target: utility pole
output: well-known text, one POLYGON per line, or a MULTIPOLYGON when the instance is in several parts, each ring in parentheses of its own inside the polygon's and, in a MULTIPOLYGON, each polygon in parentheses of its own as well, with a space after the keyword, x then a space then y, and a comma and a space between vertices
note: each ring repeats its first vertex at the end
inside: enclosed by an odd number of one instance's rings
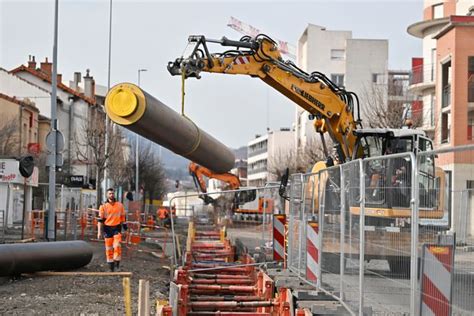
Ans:
POLYGON ((50 157, 52 157, 49 162, 49 202, 47 228, 47 240, 55 240, 55 218, 56 196, 56 192, 55 188, 56 182, 56 169, 57 139, 56 135, 57 133, 57 91, 57 52, 58 30, 58 4, 59 0, 55 0, 54 34, 53 49, 52 82, 51 109, 51 131, 53 140, 50 145, 50 157))
MULTIPOLYGON (((138 200, 139 192, 139 136, 140 135, 136 134, 136 155, 135 159, 136 159, 135 165, 136 169, 135 189, 136 195, 136 200, 138 200)), ((140 76, 141 72, 145 72, 148 70, 146 69, 138 69, 138 87, 140 87, 140 76)))
MULTIPOLYGON (((102 195, 105 196, 105 193, 109 186, 108 179, 109 176, 108 171, 108 163, 109 147, 108 149, 109 137, 108 133, 109 131, 109 126, 110 122, 106 114, 105 116, 105 142, 104 140, 105 150, 104 154, 105 156, 104 181, 105 187, 104 192, 102 192, 102 195)), ((111 82, 111 48, 112 26, 112 0, 110 0, 109 7, 109 28, 108 51, 108 74, 107 91, 109 91, 111 82)), ((98 183, 96 183, 96 185, 101 185, 98 183)), ((99 180, 98 178, 96 182, 99 180)), ((105 106, 104 109, 105 111, 105 106)))

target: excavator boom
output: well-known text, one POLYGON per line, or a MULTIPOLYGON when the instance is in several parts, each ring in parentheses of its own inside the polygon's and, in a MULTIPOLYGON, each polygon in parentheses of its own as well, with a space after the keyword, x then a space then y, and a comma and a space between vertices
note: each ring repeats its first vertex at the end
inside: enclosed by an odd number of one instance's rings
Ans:
POLYGON ((189 56, 179 58, 168 64, 168 70, 173 75, 180 75, 186 78, 194 77, 199 79, 202 72, 246 75, 259 78, 309 112, 312 118, 316 119, 315 124, 316 131, 322 135, 327 132, 335 144, 340 161, 349 160, 352 156, 356 141, 356 137, 353 132, 361 120, 354 120, 354 108, 358 106, 358 100, 355 94, 337 86, 322 73, 316 72, 309 74, 300 69, 291 61, 283 61, 276 43, 265 35, 259 35, 254 39, 247 36, 238 41, 230 40, 224 37, 220 40, 207 39, 203 36, 190 36, 187 44, 194 47, 189 56), (211 54, 206 43, 217 43, 223 46, 231 46, 236 48, 225 52, 211 54))

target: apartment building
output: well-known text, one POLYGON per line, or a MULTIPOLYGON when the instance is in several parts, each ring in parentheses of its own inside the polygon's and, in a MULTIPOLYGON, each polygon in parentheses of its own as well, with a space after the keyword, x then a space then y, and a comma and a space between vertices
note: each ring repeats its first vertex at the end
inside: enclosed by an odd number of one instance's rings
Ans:
POLYGON ((248 186, 263 186, 269 181, 277 181, 275 173, 277 168, 283 168, 288 159, 293 159, 294 145, 295 139, 294 132, 288 128, 281 128, 280 130, 274 131, 270 131, 263 135, 256 135, 255 139, 254 139, 248 143, 247 176, 248 186))
MULTIPOLYGON (((413 104, 413 111, 422 117, 422 127, 430 138, 435 139, 436 113, 436 106, 438 102, 437 97, 436 86, 438 62, 438 41, 435 37, 441 30, 449 24, 451 15, 465 15, 469 13, 469 8, 474 5, 472 1, 466 0, 457 1, 455 0, 442 1, 438 0, 424 0, 423 20, 408 26, 407 32, 411 35, 421 39, 423 44, 422 57, 416 57, 412 58, 412 68, 409 88, 411 93, 417 95, 419 100, 413 104)), ((445 94, 450 93, 447 89, 445 94)), ((472 42, 471 38, 468 42, 472 42)))
MULTIPOLYGON (((322 26, 309 24, 299 39, 298 44, 297 62, 300 68, 309 73, 316 71, 323 73, 336 84, 356 93, 359 97, 361 104, 367 104, 366 100, 374 95, 374 84, 386 83, 388 76, 388 41, 376 39, 353 39, 351 31, 342 31, 328 30, 322 26)), ((306 111, 297 106, 295 121, 295 144, 298 152, 303 152, 306 145, 314 144, 316 134, 306 111)), ((361 113, 362 119, 366 119, 365 113, 361 113)))
MULTIPOLYGON (((452 0, 442 1, 424 0, 423 20, 408 26, 408 33, 423 40, 423 57, 412 58, 412 75, 410 89, 420 95, 422 99, 418 108, 422 109, 424 128, 433 140, 436 148, 447 148, 457 146, 473 144, 474 106, 474 3, 470 1, 460 1, 452 0)), ((451 211, 451 223, 456 228, 464 222, 470 222, 468 228, 470 234, 474 234, 474 216, 465 214, 466 218, 462 218, 462 210, 474 210, 474 158, 472 152, 460 152, 440 155, 436 162, 445 170, 448 187, 451 193, 448 205, 451 211)))

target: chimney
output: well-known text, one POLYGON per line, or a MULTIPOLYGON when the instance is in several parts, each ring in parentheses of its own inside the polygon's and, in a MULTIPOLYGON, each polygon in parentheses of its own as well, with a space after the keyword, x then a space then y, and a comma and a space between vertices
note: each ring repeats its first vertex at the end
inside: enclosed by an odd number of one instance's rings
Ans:
POLYGON ((61 84, 62 82, 62 74, 57 74, 57 84, 61 84))
POLYGON ((52 63, 50 62, 48 62, 48 58, 46 56, 45 61, 46 62, 42 62, 41 61, 40 66, 41 71, 45 73, 49 76, 51 76, 52 72, 52 63))
POLYGON ((79 92, 79 84, 81 81, 81 72, 74 72, 73 79, 74 80, 70 81, 70 88, 71 88, 76 91, 79 92))
POLYGON ((86 71, 86 76, 84 76, 84 95, 87 97, 91 98, 95 98, 95 82, 92 76, 89 75, 90 71, 88 68, 86 71))
POLYGON ((28 64, 28 68, 35 70, 36 69, 36 65, 35 56, 31 56, 30 54, 28 64))

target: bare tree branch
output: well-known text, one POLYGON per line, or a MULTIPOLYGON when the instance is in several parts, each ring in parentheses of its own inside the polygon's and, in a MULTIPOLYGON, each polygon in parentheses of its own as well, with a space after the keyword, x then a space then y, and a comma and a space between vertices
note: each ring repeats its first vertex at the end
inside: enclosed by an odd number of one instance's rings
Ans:
POLYGON ((410 119, 411 127, 415 128, 421 126, 422 122, 422 116, 412 113, 411 117, 404 117, 407 110, 407 107, 411 109, 412 97, 403 91, 395 91, 391 88, 389 92, 389 89, 390 85, 382 84, 370 84, 372 85, 365 86, 362 92, 362 98, 366 102, 360 106, 365 120, 363 122, 365 126, 372 128, 401 128, 407 125, 407 120, 410 119), (394 95, 389 96, 389 93, 394 95))
POLYGON ((122 155, 121 146, 122 139, 121 134, 113 131, 111 124, 109 125, 108 134, 108 155, 105 154, 105 136, 106 132, 105 121, 105 113, 97 109, 95 111, 91 111, 89 120, 83 122, 80 133, 75 135, 74 136, 76 148, 76 157, 80 162, 95 166, 97 199, 97 203, 99 203, 101 195, 100 184, 103 178, 103 173, 112 156, 113 156, 115 161, 122 155))
MULTIPOLYGON (((139 185, 144 187, 144 196, 151 200, 156 199, 161 199, 166 192, 165 181, 165 174, 161 162, 153 150, 151 142, 144 145, 140 146, 139 157, 139 185)), ((135 171, 136 173, 135 155, 132 154, 128 162, 128 170, 133 170, 129 181, 135 183, 135 171)))
POLYGON ((18 155, 19 153, 20 140, 19 125, 17 120, 11 117, 7 117, 0 122, 0 156, 5 156, 5 157, 18 155))

